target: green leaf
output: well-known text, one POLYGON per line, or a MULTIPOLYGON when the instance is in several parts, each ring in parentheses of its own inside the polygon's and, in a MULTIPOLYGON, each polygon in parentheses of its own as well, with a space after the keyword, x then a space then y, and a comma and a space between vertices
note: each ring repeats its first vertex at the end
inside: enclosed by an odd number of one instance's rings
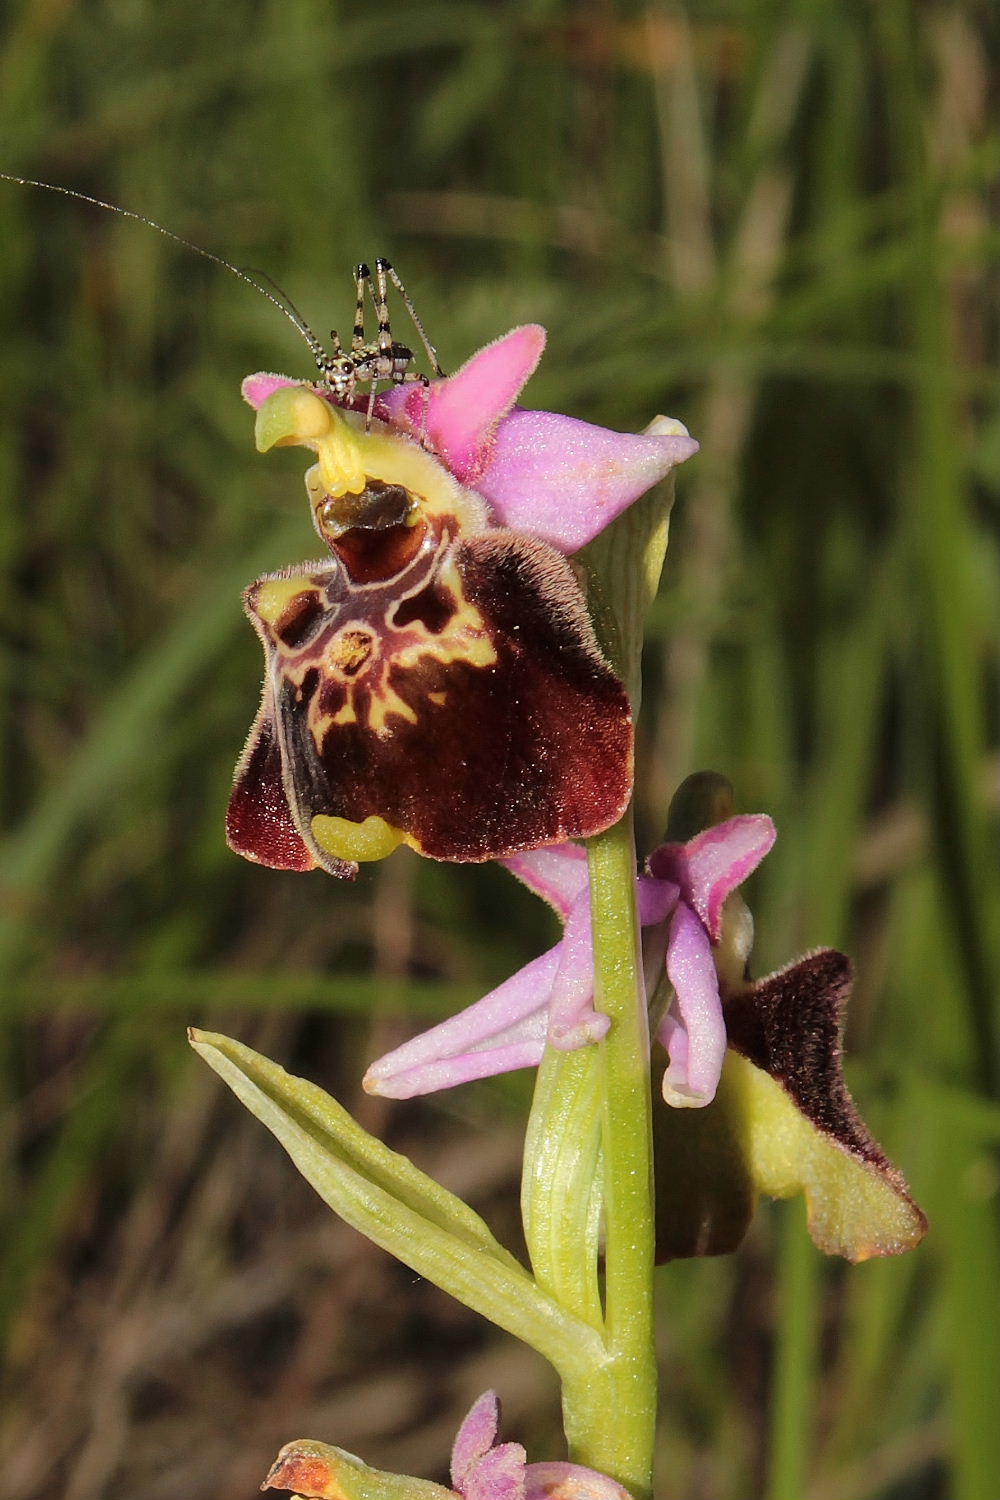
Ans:
POLYGON ((496 1240, 483 1220, 468 1206, 360 1127, 340 1105, 315 1085, 287 1073, 283 1068, 230 1038, 192 1029, 189 1036, 195 1049, 283 1145, 302 1174, 341 1218, 417 1272, 539 1351, 561 1371, 600 1356, 600 1342, 593 1330, 580 1322, 542 1291, 519 1262, 496 1240))
POLYGON ((584 1047, 569 1053, 549 1047, 540 1065, 525 1140, 522 1183, 522 1218, 532 1266, 539 1283, 603 1334, 604 1322, 598 1279, 599 1245, 603 1200, 600 1154, 603 1095, 596 1047, 584 1047))

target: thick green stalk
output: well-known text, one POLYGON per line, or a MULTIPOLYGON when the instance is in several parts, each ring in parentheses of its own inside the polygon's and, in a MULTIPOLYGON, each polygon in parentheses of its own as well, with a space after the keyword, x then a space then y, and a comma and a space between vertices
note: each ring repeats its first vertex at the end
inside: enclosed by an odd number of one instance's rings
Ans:
MULTIPOLYGON (((601 1079, 601 1154, 603 1174, 605 1246, 605 1360, 581 1381, 563 1380, 564 1424, 572 1458, 613 1476, 640 1500, 651 1494, 657 1398, 653 1313, 654 1232, 648 1023, 635 894, 636 861, 631 808, 617 825, 591 840, 588 846, 593 939, 596 1009, 612 1018, 609 1034, 597 1049, 601 1079)), ((672 478, 642 499, 586 549, 595 622, 606 651, 628 686, 635 716, 639 711, 641 649, 645 617, 656 590, 666 549, 673 490, 672 478)), ((660 432, 683 430, 680 425, 659 417, 653 427, 660 432)))
POLYGON ((603 1086, 602 1135, 604 1164, 607 1362, 581 1385, 565 1384, 563 1409, 573 1458, 614 1476, 637 1497, 650 1495, 656 1414, 656 1369, 653 1336, 652 1276, 654 1261, 651 1124, 646 1003, 641 969, 635 896, 635 854, 630 813, 618 825, 591 841, 589 848, 594 947, 596 1008, 612 1018, 611 1030, 599 1049, 603 1086))

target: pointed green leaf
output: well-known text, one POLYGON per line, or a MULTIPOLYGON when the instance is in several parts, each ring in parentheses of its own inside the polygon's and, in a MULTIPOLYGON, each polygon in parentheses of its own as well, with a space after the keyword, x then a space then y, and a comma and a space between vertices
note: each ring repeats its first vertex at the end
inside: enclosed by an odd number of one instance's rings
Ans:
POLYGON ((534 1347, 561 1370, 600 1351, 597 1336, 545 1294, 472 1209, 367 1132, 330 1096, 236 1041, 220 1035, 191 1030, 190 1042, 253 1114, 269 1128, 319 1195, 347 1222, 416 1271, 489 1319, 534 1347))

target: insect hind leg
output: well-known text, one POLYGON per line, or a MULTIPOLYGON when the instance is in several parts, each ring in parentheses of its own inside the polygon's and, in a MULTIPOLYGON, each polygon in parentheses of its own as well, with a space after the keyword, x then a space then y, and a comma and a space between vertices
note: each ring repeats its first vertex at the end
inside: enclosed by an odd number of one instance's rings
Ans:
POLYGON ((377 345, 379 355, 391 361, 393 354, 393 344, 387 298, 386 269, 389 263, 380 258, 376 262, 376 275, 374 284, 370 276, 367 283, 372 299, 377 321, 377 345))
POLYGON ((440 365, 436 350, 430 341, 401 280, 391 263, 382 257, 375 262, 383 304, 385 304, 386 278, 390 280, 401 298, 418 334, 435 376, 443 378, 444 372, 440 365))

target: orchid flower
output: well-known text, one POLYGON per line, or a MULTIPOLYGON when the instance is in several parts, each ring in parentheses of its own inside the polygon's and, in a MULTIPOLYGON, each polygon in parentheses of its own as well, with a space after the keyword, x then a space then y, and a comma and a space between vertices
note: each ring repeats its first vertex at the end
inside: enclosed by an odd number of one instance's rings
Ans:
POLYGON ((460 1426, 451 1454, 451 1489, 422 1480, 375 1470, 344 1450, 307 1440, 290 1443, 281 1452, 261 1488, 294 1489, 301 1500, 456 1500, 587 1500, 630 1500, 628 1493, 620 1484, 590 1468, 560 1460, 527 1464, 525 1449, 516 1442, 498 1443, 500 1405, 495 1392, 489 1390, 477 1400, 460 1426))
MULTIPOLYGON (((920 1242, 927 1224, 904 1182, 863 1125, 841 1075, 841 1033, 852 973, 848 958, 832 950, 819 950, 754 983, 745 975, 753 939, 753 918, 736 890, 770 849, 776 833, 769 817, 755 815, 727 817, 681 842, 667 842, 654 850, 636 884, 647 984, 655 1006, 663 968, 673 995, 664 1015, 653 1015, 656 1054, 667 1052, 660 1106, 654 1110, 658 1259, 734 1250, 746 1231, 759 1191, 780 1198, 802 1191, 808 1200, 810 1234, 822 1249, 855 1260, 900 1252, 920 1242)), ((594 1009, 587 863, 581 849, 568 845, 516 856, 502 862, 557 910, 565 923, 563 940, 469 1009, 404 1044, 370 1066, 364 1085, 369 1092, 404 1098, 539 1062, 546 1044, 569 1050, 601 1039, 609 1021, 594 1009)), ((677 810, 704 799, 723 780, 704 773, 687 779, 671 807, 671 826, 678 823, 677 810)))
POLYGON ((244 395, 257 412, 257 447, 303 445, 317 456, 305 479, 312 518, 331 557, 265 577, 246 590, 245 607, 264 648, 267 669, 261 706, 237 770, 227 821, 229 845, 251 860, 284 869, 324 868, 340 877, 353 877, 359 860, 380 859, 402 842, 437 859, 480 861, 599 833, 621 817, 631 792, 633 737, 629 696, 598 645, 576 574, 566 559, 698 448, 680 424, 659 417, 642 436, 612 432, 565 416, 513 408, 543 351, 545 331, 530 324, 479 350, 453 377, 399 387, 377 399, 370 431, 361 412, 337 404, 326 388, 262 373, 244 382, 244 395))
MULTIPOLYGON (((568 1051, 605 1036, 609 1020, 594 1009, 591 918, 586 855, 580 847, 568 844, 514 856, 501 863, 557 911, 565 924, 562 941, 467 1010, 406 1043, 372 1065, 364 1080, 367 1091, 395 1097, 408 1097, 540 1062, 546 1043, 568 1051)), ((665 971, 675 995, 656 1032, 671 1058, 663 1079, 663 1096, 675 1107, 707 1105, 715 1095, 727 1042, 714 948, 721 944, 726 901, 766 854, 776 838, 773 823, 766 815, 735 816, 700 833, 687 842, 662 844, 650 857, 649 872, 637 879, 637 902, 648 953, 665 953, 665 971)), ((725 951, 728 959, 734 946, 746 959, 753 932, 742 903, 725 951)))

